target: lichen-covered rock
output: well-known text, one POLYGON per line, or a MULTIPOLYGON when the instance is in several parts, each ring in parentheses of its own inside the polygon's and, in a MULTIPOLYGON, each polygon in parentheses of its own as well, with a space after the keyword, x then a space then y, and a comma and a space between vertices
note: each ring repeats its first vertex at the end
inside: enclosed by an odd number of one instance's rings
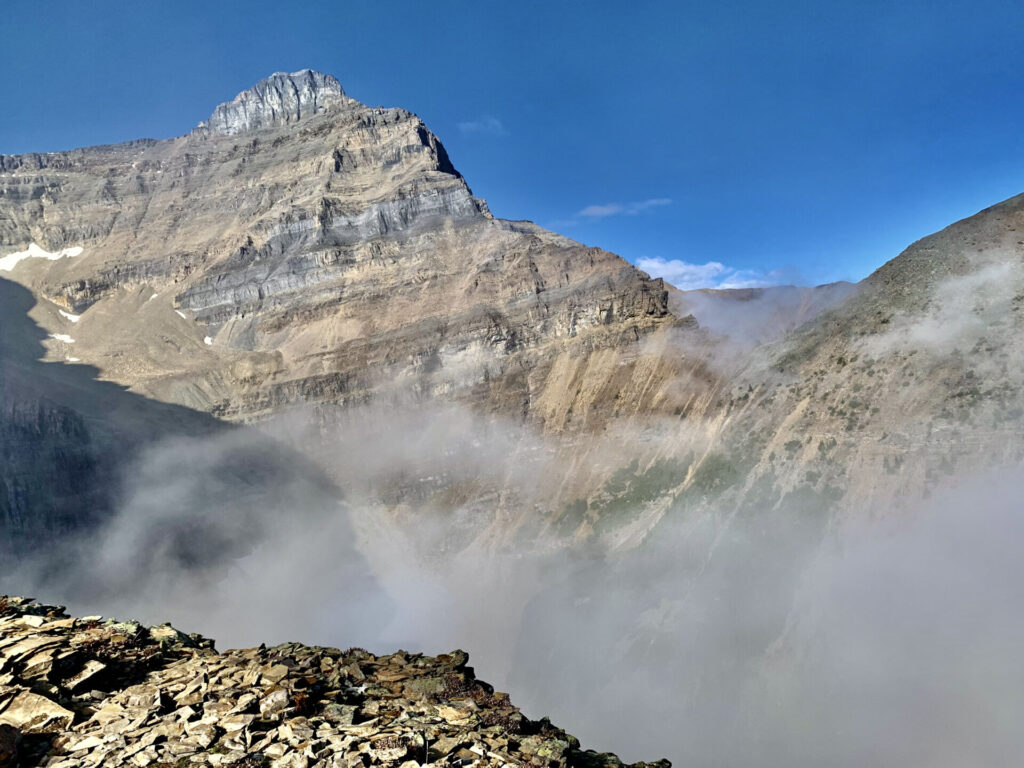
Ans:
POLYGON ((134 622, 101 622, 67 617, 60 607, 42 605, 23 598, 1 598, 6 608, 0 619, 0 766, 12 765, 20 733, 32 738, 21 747, 26 764, 60 768, 87 766, 280 766, 314 768, 432 765, 443 767, 622 768, 615 755, 579 751, 578 741, 546 720, 530 721, 503 695, 475 678, 462 651, 435 657, 402 652, 378 657, 360 649, 342 650, 293 644, 218 653, 209 639, 181 634, 167 625, 147 629, 134 622), (92 690, 82 694, 82 673, 91 668, 92 690), (26 670, 46 670, 26 678, 26 670))

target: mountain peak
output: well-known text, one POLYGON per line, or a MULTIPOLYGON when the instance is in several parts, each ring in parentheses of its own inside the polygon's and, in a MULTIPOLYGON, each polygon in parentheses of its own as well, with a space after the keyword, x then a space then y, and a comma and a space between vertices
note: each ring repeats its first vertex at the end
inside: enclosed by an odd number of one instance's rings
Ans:
POLYGON ((218 134, 231 135, 279 124, 294 122, 302 118, 325 112, 353 102, 344 92, 339 82, 334 76, 308 69, 304 69, 293 73, 277 72, 238 94, 232 101, 220 104, 213 112, 209 119, 199 124, 198 129, 205 129, 218 134))

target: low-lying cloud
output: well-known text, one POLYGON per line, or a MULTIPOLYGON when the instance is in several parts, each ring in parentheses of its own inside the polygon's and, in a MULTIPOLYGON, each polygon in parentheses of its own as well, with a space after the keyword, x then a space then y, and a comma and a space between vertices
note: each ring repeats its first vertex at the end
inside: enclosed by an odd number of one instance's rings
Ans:
MULTIPOLYGON (((1022 481, 1019 467, 983 477, 951 477, 912 513, 897 515, 877 496, 869 509, 832 510, 819 496, 719 493, 709 485, 693 503, 677 499, 635 549, 604 547, 599 537, 577 542, 552 531, 553 500, 574 475, 604 461, 626 464, 647 444, 660 459, 709 449, 696 418, 659 424, 671 437, 661 444, 634 422, 617 423, 593 452, 569 445, 582 467, 570 466, 556 443, 526 426, 415 400, 406 407, 371 407, 332 414, 323 409, 259 428, 247 427, 211 437, 169 439, 149 448, 126 467, 119 508, 107 524, 38 561, 2 565, 0 590, 34 591, 42 600, 69 602, 73 610, 173 621, 183 629, 220 636, 222 646, 294 640, 386 652, 398 647, 434 653, 465 647, 481 677, 508 691, 531 718, 548 714, 591 747, 618 752, 629 760, 669 757, 679 765, 940 767, 1017 765, 1024 748, 1018 713, 1024 710, 1024 583, 1022 481)), ((970 303, 991 293, 1005 305, 997 274, 942 288, 938 295, 970 303)), ((710 303, 699 308, 706 326, 715 326, 714 312, 735 315, 732 305, 710 303)), ((753 314, 739 323, 721 318, 721 333, 741 335, 756 322, 753 314)), ((608 493, 628 519, 641 501, 608 493)), ((780 308, 768 301, 750 303, 761 319, 780 308)))
POLYGON ((753 270, 738 269, 713 261, 702 264, 692 263, 677 259, 665 259, 661 257, 642 257, 636 260, 636 266, 654 277, 660 277, 681 290, 689 290, 706 288, 725 289, 733 289, 763 287, 777 285, 781 277, 778 273, 770 272, 766 273, 753 270))
MULTIPOLYGON (((681 764, 884 766, 1007 765, 1024 751, 1024 739, 1013 714, 1024 708, 1024 666, 1018 656, 1024 637, 1024 563, 1017 544, 1024 536, 1020 476, 1012 473, 945 490, 911 517, 833 529, 825 510, 786 505, 736 511, 711 499, 696 509, 675 508, 637 549, 614 552, 591 546, 563 550, 552 540, 501 536, 510 524, 449 489, 477 477, 513 485, 537 474, 516 447, 545 444, 527 429, 444 410, 433 415, 373 409, 360 420, 282 424, 273 439, 251 428, 205 439, 173 439, 148 449, 128 470, 121 508, 107 526, 66 550, 63 571, 51 559, 1 574, 4 589, 43 590, 39 597, 66 600, 74 610, 173 621, 185 630, 220 635, 222 646, 291 640, 384 651, 400 647, 434 653, 467 647, 481 676, 512 693, 530 717, 549 714, 591 747, 617 751, 630 760, 667 756, 681 764), (313 465, 330 470, 351 489, 342 500, 313 465), (306 443, 309 457, 287 451, 281 443, 306 443)), ((862 517, 887 519, 876 507, 862 517)))

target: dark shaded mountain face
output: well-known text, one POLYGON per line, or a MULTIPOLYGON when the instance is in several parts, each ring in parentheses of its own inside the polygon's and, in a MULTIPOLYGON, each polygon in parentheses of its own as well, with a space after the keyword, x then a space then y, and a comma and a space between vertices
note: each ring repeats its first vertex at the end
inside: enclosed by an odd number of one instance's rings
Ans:
POLYGON ((125 594, 151 595, 155 589, 167 601, 180 586, 161 583, 190 572, 203 581, 215 581, 240 558, 250 556, 272 540, 281 543, 285 526, 328 527, 335 538, 334 553, 347 559, 352 582, 371 594, 375 588, 361 557, 353 550, 340 490, 309 462, 265 434, 221 422, 207 414, 145 398, 116 383, 100 380, 92 365, 43 362, 45 332, 27 316, 37 301, 25 288, 0 277, 0 394, 3 461, 0 467, 0 577, 11 583, 58 590, 69 600, 124 599, 125 594))
POLYGON ((121 480, 118 467, 146 444, 174 435, 209 435, 226 428, 207 415, 178 406, 156 402, 129 392, 118 384, 98 380, 96 368, 85 365, 66 365, 42 362, 47 334, 27 316, 37 301, 26 288, 0 278, 0 400, 3 416, 0 427, 4 460, 0 466, 0 535, 0 552, 31 550, 69 531, 99 524, 112 510, 121 480))

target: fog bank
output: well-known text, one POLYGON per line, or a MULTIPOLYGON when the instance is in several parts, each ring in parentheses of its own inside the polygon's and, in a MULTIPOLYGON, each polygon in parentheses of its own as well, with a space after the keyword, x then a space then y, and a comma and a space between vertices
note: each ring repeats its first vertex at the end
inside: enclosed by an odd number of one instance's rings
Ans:
POLYGON ((880 522, 843 525, 820 510, 774 508, 738 515, 713 503, 692 515, 668 515, 638 548, 622 551, 496 536, 508 520, 473 516, 481 502, 434 490, 436 477, 523 486, 523 500, 544 489, 545 441, 534 435, 445 410, 442 418, 398 412, 391 421, 373 410, 374 433, 292 419, 277 425, 275 435, 249 428, 214 437, 165 441, 140 456, 127 473, 119 512, 103 529, 60 552, 61 568, 51 557, 4 571, 0 588, 66 602, 76 611, 163 621, 216 637, 221 648, 291 640, 387 652, 401 647, 432 654, 466 647, 480 676, 507 691, 531 718, 548 714, 590 746, 637 760, 667 756, 680 765, 1010 765, 1024 750, 1014 713, 1024 711, 1024 561, 1019 556, 1024 524, 1017 501, 1024 490, 1018 473, 980 479, 947 490, 909 516, 864 515, 880 522), (317 446, 307 457, 286 445, 317 446), (533 466, 522 457, 540 454, 533 466))

